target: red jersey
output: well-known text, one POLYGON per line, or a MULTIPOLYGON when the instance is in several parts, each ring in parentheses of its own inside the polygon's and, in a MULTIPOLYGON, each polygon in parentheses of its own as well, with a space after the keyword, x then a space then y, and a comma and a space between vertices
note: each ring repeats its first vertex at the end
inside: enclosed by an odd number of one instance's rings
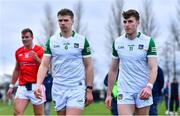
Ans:
POLYGON ((33 82, 36 82, 37 78, 37 74, 39 66, 39 65, 29 54, 30 51, 34 51, 40 59, 42 59, 43 53, 43 48, 37 45, 36 44, 33 48, 29 49, 25 49, 24 46, 19 48, 19 50, 18 48, 15 55, 16 57, 16 61, 18 62, 19 66, 20 73, 19 76, 19 85, 22 85, 33 82))

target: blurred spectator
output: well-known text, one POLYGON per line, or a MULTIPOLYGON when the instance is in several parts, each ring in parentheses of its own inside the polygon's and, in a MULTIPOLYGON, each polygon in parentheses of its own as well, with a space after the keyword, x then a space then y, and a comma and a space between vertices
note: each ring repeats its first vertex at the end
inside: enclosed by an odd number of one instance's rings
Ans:
POLYGON ((50 107, 52 99, 51 91, 53 79, 51 74, 48 72, 47 75, 44 80, 44 84, 46 89, 45 94, 46 92, 46 102, 44 104, 44 112, 45 116, 49 116, 50 112, 50 107))
POLYGON ((176 78, 174 78, 172 83, 171 84, 171 91, 170 104, 170 115, 174 113, 175 115, 179 115, 177 113, 179 105, 179 94, 178 87, 178 83, 176 78), (175 111, 174 108, 174 102, 175 104, 175 111))
POLYGON ((1 92, 0 93, 0 100, 2 99, 2 95, 3 96, 1 92))
POLYGON ((169 113, 169 89, 170 85, 169 80, 167 80, 165 88, 164 87, 163 93, 165 100, 166 111, 165 114, 168 115, 169 113))
MULTIPOLYGON (((116 80, 113 87, 112 93, 112 97, 111 110, 112 115, 117 116, 118 115, 117 104, 117 99, 118 89, 117 85, 118 73, 116 79, 116 80)), ((108 74, 107 74, 104 80, 104 85, 107 86, 108 86, 108 74)), ((119 74, 119 69, 118 72, 119 74)))
POLYGON ((153 102, 153 103, 150 107, 149 115, 157 115, 158 114, 157 107, 158 103, 162 100, 162 89, 164 85, 164 75, 162 70, 158 65, 158 72, 157 77, 152 90, 153 102))

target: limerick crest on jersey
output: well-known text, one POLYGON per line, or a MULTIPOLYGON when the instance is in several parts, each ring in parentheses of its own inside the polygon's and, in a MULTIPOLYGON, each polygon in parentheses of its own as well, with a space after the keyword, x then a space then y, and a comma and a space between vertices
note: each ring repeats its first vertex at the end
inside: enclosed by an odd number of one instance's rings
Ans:
POLYGON ((79 48, 79 43, 74 43, 74 48, 79 48))

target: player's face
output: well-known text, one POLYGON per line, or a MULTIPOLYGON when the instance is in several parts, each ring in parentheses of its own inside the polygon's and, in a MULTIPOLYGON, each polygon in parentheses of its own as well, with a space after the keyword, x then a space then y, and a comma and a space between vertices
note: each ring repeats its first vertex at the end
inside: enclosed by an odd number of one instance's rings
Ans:
POLYGON ((139 25, 139 21, 136 20, 134 16, 133 18, 132 15, 130 18, 126 19, 123 20, 124 28, 126 33, 131 35, 135 33, 136 33, 138 25, 139 25))
POLYGON ((32 44, 33 37, 30 32, 26 32, 28 33, 22 34, 22 43, 23 43, 25 47, 30 47, 32 44))
POLYGON ((67 15, 61 16, 60 14, 58 17, 59 28, 60 26, 61 31, 65 33, 71 31, 73 23, 73 18, 72 20, 71 16, 67 15))

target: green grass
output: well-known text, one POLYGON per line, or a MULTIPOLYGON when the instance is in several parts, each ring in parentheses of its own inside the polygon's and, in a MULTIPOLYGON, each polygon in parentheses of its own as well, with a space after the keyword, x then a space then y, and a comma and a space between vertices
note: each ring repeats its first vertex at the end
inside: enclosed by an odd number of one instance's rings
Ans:
MULTIPOLYGON (((99 103, 94 103, 91 105, 85 108, 83 112, 83 115, 109 115, 111 114, 109 110, 106 109, 104 102, 97 102, 99 103)), ((0 115, 12 115, 13 113, 13 105, 9 105, 6 103, 0 102, 0 115)), ((28 109, 26 109, 24 114, 27 115, 31 115, 35 114, 33 112, 33 108, 31 104, 29 104, 27 108, 28 109)), ((52 115, 56 115, 56 112, 54 111, 54 107, 52 102, 51 107, 50 114, 52 115)))
MULTIPOLYGON (((111 114, 109 110, 107 109, 106 108, 104 102, 97 102, 99 103, 94 103, 91 105, 85 108, 83 112, 83 115, 109 115, 111 114)), ((12 115, 13 113, 13 105, 9 105, 6 103, 0 102, 0 115, 12 115)), ((165 111, 165 106, 164 102, 163 102, 159 104, 158 107, 158 114, 160 115, 164 115, 165 111)), ((34 113, 33 114, 33 109, 31 104, 29 104, 25 112, 25 115, 33 115, 34 113)), ((54 110, 53 104, 51 104, 51 110, 50 114, 52 115, 56 115, 56 112, 54 110)), ((180 114, 180 110, 179 109, 178 114, 180 114)))

